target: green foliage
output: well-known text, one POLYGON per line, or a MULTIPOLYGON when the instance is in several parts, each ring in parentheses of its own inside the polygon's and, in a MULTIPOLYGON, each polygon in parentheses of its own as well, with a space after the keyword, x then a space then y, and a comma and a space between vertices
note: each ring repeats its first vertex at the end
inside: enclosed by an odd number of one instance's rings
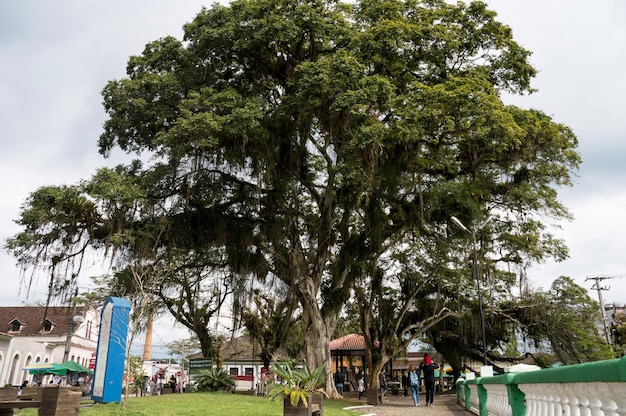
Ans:
POLYGON ((180 357, 183 364, 188 369, 188 356, 196 352, 202 348, 196 336, 186 339, 175 340, 166 344, 170 357, 180 357))
POLYGON ((618 356, 622 356, 626 355, 626 324, 622 321, 613 327, 613 336, 616 348, 619 353, 618 356))
POLYGON ((323 388, 326 381, 326 376, 324 367, 319 367, 312 371, 304 364, 296 364, 296 362, 287 360, 278 363, 271 366, 270 371, 281 379, 280 384, 273 384, 269 389, 269 397, 273 400, 288 398, 293 406, 297 406, 301 401, 307 407, 309 396, 314 393, 326 394, 323 388))
POLYGON ((143 361, 142 357, 138 356, 134 356, 130 355, 126 363, 127 368, 125 370, 125 374, 131 377, 134 381, 132 388, 135 393, 141 390, 144 386, 145 382, 143 376, 143 361))
MULTIPOLYGON (((296 344, 303 345, 297 336, 297 323, 294 318, 294 312, 298 305, 296 300, 288 296, 286 292, 277 290, 272 293, 264 293, 255 289, 251 304, 243 311, 242 322, 250 334, 257 342, 260 348, 258 355, 262 360, 265 367, 268 368, 277 350, 281 347, 286 347, 296 344)), ((295 355, 296 357, 300 351, 298 350, 295 355)))
POLYGON ((361 329, 360 314, 358 308, 358 303, 351 301, 347 302, 345 306, 341 316, 339 317, 337 325, 333 334, 334 339, 347 335, 357 333, 361 333, 361 329))
POLYGON ((548 368, 550 367, 557 362, 555 356, 551 354, 547 353, 536 353, 538 354, 533 354, 533 358, 536 364, 537 365, 542 368, 548 368))
POLYGON ((561 276, 553 282, 548 292, 539 291, 531 293, 522 300, 517 308, 517 315, 523 325, 522 329, 527 337, 535 342, 537 348, 547 341, 550 348, 547 352, 552 353, 556 359, 564 364, 573 364, 613 358, 613 354, 610 347, 599 333, 599 328, 602 322, 598 303, 590 298, 585 289, 574 283, 572 278, 561 276))
POLYGON ((510 358, 516 358, 521 357, 521 353, 519 350, 519 345, 516 337, 515 335, 517 334, 512 334, 508 341, 505 345, 504 352, 503 352, 505 357, 510 358))
POLYGON ((236 383, 230 374, 224 368, 213 368, 209 370, 203 370, 195 376, 196 388, 200 391, 230 391, 234 390, 236 383))
POLYGON ((284 341, 282 347, 286 350, 287 356, 291 359, 296 359, 301 358, 303 354, 304 344, 304 332, 302 326, 302 316, 299 316, 294 323, 290 328, 288 333, 284 341))

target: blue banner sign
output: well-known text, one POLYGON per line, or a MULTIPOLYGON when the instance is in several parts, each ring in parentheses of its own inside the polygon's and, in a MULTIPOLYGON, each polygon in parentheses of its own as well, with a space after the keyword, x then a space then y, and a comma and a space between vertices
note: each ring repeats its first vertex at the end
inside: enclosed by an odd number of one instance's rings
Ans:
POLYGON ((127 339, 130 305, 126 299, 114 297, 108 297, 104 303, 101 314, 99 335, 93 381, 92 400, 105 403, 121 401, 122 387, 127 344, 127 339))

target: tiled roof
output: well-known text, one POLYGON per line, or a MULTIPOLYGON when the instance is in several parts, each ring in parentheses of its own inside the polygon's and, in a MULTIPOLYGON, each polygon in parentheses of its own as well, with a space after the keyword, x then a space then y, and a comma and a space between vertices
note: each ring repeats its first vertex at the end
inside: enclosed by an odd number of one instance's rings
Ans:
POLYGON ((242 337, 235 338, 223 344, 220 349, 220 355, 222 360, 226 361, 251 360, 252 358, 253 347, 251 338, 247 336, 240 336, 242 337))
MULTIPOLYGON (((57 336, 67 334, 69 321, 73 315, 73 308, 67 307, 49 306, 46 313, 46 307, 32 306, 27 306, 23 307, 0 307, 0 333, 17 336, 23 336, 44 335, 57 336), (11 324, 14 320, 18 320, 22 326, 20 333, 11 332, 11 324), (42 323, 46 319, 52 323, 52 330, 49 332, 42 332, 42 323)), ((83 312, 83 308, 78 307, 76 311, 78 313, 83 312)))
POLYGON ((350 334, 330 341, 329 345, 330 351, 356 351, 365 350, 365 343, 363 335, 354 334, 350 334))

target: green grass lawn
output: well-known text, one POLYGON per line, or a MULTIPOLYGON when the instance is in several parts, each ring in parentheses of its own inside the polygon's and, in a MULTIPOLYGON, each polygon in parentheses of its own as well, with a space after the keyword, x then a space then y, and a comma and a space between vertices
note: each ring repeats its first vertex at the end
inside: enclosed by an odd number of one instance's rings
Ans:
MULTIPOLYGON (((264 397, 239 394, 217 393, 186 393, 184 394, 168 394, 159 396, 131 397, 127 400, 122 411, 121 404, 115 403, 104 404, 100 403, 89 407, 81 407, 80 416, 112 416, 116 415, 135 416, 196 416, 200 415, 233 416, 241 415, 260 416, 282 416, 282 401, 272 401, 264 397)), ((343 410, 343 408, 355 404, 350 402, 335 400, 324 400, 324 416, 354 416, 358 413, 343 410)), ((23 409, 14 413, 19 416, 37 416, 37 409, 23 409)))

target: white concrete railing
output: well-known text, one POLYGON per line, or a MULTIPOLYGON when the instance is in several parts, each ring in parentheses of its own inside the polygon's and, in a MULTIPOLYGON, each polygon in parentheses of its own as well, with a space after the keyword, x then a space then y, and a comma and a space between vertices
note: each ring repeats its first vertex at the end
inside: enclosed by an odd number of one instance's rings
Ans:
POLYGON ((613 416, 626 415, 626 383, 622 382, 593 382, 589 383, 566 383, 526 384, 518 386, 525 395, 527 408, 526 414, 533 415, 596 416, 613 416))
POLYGON ((483 416, 489 415, 500 416, 626 416, 626 357, 619 359, 539 370, 527 373, 509 374, 490 377, 480 377, 476 380, 457 381, 457 397, 459 404, 476 414, 483 416))
MULTIPOLYGON (((502 384, 492 384, 484 386, 486 387, 488 400, 486 405, 489 413, 493 415, 512 416, 512 410, 508 401, 507 386, 502 384)), ((471 407, 474 407, 479 410, 479 405, 471 407)), ((478 415, 480 411, 475 411, 478 415)))
POLYGON ((469 390, 470 394, 469 395, 470 403, 471 405, 469 410, 475 413, 479 414, 480 405, 478 393, 478 386, 474 384, 470 384, 469 386, 469 390))

